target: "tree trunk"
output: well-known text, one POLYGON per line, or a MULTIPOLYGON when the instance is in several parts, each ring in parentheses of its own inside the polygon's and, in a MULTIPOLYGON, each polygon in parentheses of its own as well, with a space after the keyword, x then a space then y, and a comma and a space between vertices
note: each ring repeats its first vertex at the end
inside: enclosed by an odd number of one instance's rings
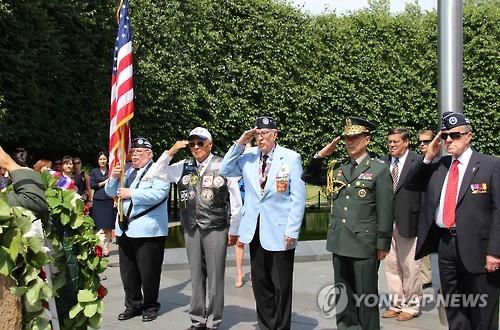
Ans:
POLYGON ((14 295, 10 291, 10 287, 14 285, 14 283, 11 279, 4 276, 0 274, 0 328, 5 329, 13 330, 17 330, 21 329, 22 323, 22 308, 20 299, 14 295))

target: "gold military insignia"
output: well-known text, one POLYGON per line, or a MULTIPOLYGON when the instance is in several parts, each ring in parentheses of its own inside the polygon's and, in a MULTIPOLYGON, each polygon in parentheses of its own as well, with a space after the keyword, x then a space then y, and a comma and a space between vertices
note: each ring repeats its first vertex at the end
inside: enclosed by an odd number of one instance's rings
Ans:
POLYGON ((346 121, 346 126, 352 126, 352 123, 350 118, 347 118, 346 121))
MULTIPOLYGON (((335 165, 336 165, 336 160, 332 160, 329 165, 328 167, 327 174, 327 182, 326 193, 329 197, 338 192, 347 185, 346 184, 346 183, 340 180, 337 180, 333 174, 335 165)), ((338 174, 339 177, 342 174, 338 174)))
POLYGON ((361 199, 362 198, 366 197, 367 193, 365 189, 360 189, 358 193, 358 195, 361 199))

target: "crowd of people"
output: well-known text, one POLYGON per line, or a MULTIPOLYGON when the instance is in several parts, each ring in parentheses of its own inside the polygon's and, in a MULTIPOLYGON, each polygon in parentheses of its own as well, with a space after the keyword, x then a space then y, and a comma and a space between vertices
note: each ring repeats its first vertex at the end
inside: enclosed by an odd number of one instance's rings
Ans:
POLYGON ((113 228, 118 239, 121 276, 125 293, 125 310, 117 316, 120 321, 142 315, 143 322, 156 320, 160 307, 158 300, 164 246, 168 235, 167 200, 171 183, 175 183, 178 190, 180 215, 190 267, 192 294, 189 312, 190 329, 217 329, 223 320, 225 267, 228 246, 235 246, 237 259, 236 288, 243 285, 242 257, 244 244, 249 246, 252 284, 258 324, 261 329, 291 329, 294 257, 305 208, 306 183, 325 187, 331 202, 331 215, 326 240, 327 248, 332 254, 334 283, 346 290, 348 298, 346 309, 338 311, 336 320, 338 329, 380 329, 379 305, 357 305, 356 295, 378 294, 378 273, 380 262, 384 261, 390 305, 380 316, 407 322, 421 314, 422 290, 432 285, 429 254, 437 253, 442 294, 453 296, 459 303, 445 307, 449 329, 498 329, 500 282, 500 158, 482 154, 472 149, 474 134, 472 123, 461 113, 447 112, 442 115, 440 131, 423 130, 418 133, 418 153, 410 150, 410 132, 404 127, 392 127, 387 133, 387 157, 381 158, 369 156, 368 148, 377 125, 361 118, 347 117, 342 133, 307 160, 303 169, 300 154, 278 144, 279 129, 274 118, 267 116, 257 118, 252 128, 242 133, 223 157, 212 154, 213 138, 207 128, 197 127, 167 150, 154 162, 151 141, 141 137, 133 140, 130 167, 118 164, 109 171, 105 152, 98 153, 97 166, 88 175, 82 171, 80 158, 68 156, 53 162, 41 160, 35 164, 35 171, 51 170, 60 173, 60 187, 76 190, 86 203, 92 202, 92 215, 97 229, 104 232, 104 250, 107 255, 113 228), (467 304, 465 294, 486 294, 486 307, 467 304), (346 159, 323 161, 337 152, 340 142, 345 143, 346 159), (181 149, 189 149, 192 156, 172 163, 174 157, 181 149), (117 214, 116 205, 123 201, 122 213, 117 214), (120 185, 120 177, 125 170, 125 185, 120 185), (439 156, 443 144, 446 156, 439 156))

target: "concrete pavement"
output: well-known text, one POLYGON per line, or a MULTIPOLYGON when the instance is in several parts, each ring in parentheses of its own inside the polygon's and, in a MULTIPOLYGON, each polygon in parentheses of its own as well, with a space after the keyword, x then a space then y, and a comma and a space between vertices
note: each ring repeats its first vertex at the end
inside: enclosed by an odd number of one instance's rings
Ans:
MULTIPOLYGON (((108 288, 109 292, 104 301, 104 314, 101 329, 166 329, 179 330, 188 328, 190 324, 188 313, 191 294, 191 284, 185 248, 165 250, 165 260, 162 275, 159 299, 162 306, 160 310, 158 319, 152 322, 145 323, 138 317, 125 321, 118 321, 116 316, 124 310, 123 300, 124 295, 119 272, 116 245, 114 245, 110 257, 110 265, 103 275, 107 278, 101 283, 108 288)), ((292 329, 302 330, 311 329, 336 329, 335 318, 323 318, 317 303, 318 292, 324 287, 333 283, 333 272, 331 262, 331 255, 325 250, 325 241, 307 241, 299 243, 296 252, 294 279, 292 329)), ((251 330, 258 329, 256 321, 255 306, 251 283, 247 281, 242 288, 235 288, 234 248, 230 247, 228 251, 228 265, 226 272, 224 319, 220 330, 231 329, 251 330)), ((394 319, 381 319, 382 329, 393 330, 403 330, 418 329, 441 330, 447 328, 440 325, 437 308, 425 311, 418 317, 409 321, 398 321, 394 319)), ((379 274, 379 286, 381 294, 388 292, 382 262, 379 274)), ((245 262, 246 281, 249 280, 248 249, 246 249, 245 262)), ((424 290, 425 293, 433 293, 432 288, 424 290)))

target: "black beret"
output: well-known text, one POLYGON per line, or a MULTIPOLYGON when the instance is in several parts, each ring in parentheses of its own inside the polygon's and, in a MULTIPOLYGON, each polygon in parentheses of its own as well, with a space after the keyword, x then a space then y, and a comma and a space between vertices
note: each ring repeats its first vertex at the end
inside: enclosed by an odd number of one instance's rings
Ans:
POLYGON ((277 129, 275 121, 272 117, 266 116, 261 116, 256 119, 256 123, 255 124, 256 128, 263 129, 261 128, 277 129))
POLYGON ((140 137, 136 137, 132 142, 132 148, 143 148, 152 149, 152 145, 146 138, 140 137))
POLYGON ((441 129, 442 130, 449 130, 455 127, 467 125, 471 125, 471 123, 469 119, 465 117, 462 113, 447 111, 442 114, 441 129))

